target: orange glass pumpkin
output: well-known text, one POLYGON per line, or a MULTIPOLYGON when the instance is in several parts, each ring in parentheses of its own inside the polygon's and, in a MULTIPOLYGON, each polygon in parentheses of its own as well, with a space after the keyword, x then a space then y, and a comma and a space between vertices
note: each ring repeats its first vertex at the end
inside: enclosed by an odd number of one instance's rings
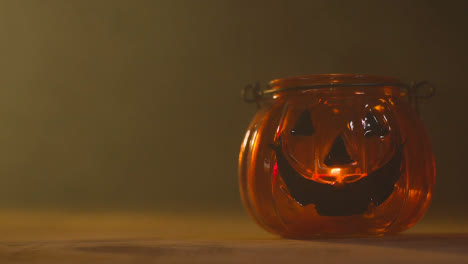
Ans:
POLYGON ((270 82, 271 89, 263 93, 257 93, 257 100, 261 105, 248 129, 241 147, 239 159, 239 181, 242 200, 246 208, 259 225, 271 232, 290 238, 308 238, 318 236, 359 236, 380 235, 399 232, 413 226, 424 214, 430 201, 435 178, 435 163, 427 134, 417 114, 408 101, 406 85, 393 78, 363 75, 329 74, 280 79, 270 82))

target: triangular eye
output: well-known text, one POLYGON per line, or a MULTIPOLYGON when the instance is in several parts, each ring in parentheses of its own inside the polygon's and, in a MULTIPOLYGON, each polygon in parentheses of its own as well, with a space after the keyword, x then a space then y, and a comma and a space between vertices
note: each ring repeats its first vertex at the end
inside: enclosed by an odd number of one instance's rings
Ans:
POLYGON ((376 136, 383 137, 389 134, 389 130, 383 127, 379 122, 377 118, 373 113, 369 112, 367 112, 367 113, 363 120, 364 130, 364 135, 365 137, 369 137, 376 136))
POLYGON ((298 118, 294 127, 291 131, 292 136, 311 136, 315 131, 315 130, 313 126, 310 114, 308 110, 304 110, 300 115, 298 118))

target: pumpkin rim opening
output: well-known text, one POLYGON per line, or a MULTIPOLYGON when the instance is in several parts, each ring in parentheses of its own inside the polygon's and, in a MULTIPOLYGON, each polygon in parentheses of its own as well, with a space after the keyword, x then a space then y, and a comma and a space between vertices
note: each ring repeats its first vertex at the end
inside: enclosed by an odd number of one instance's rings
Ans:
POLYGON ((401 87, 407 88, 408 85, 395 78, 391 77, 374 75, 360 74, 316 74, 314 75, 309 75, 290 77, 275 79, 269 82, 270 92, 274 93, 278 92, 296 90, 312 90, 326 89, 338 87, 344 87, 348 88, 353 87, 365 87, 370 89, 384 86, 391 89, 398 89, 401 87))

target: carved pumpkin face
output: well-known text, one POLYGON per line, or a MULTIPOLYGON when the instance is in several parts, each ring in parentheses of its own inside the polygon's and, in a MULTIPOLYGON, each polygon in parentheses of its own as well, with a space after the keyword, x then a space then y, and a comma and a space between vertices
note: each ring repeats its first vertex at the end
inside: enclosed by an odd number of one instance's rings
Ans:
POLYGON ((271 146, 275 152, 277 161, 276 167, 292 198, 303 206, 314 204, 318 214, 326 216, 351 215, 365 213, 370 205, 381 205, 392 193, 396 182, 400 177, 400 169, 402 154, 398 132, 389 109, 389 104, 384 100, 379 100, 373 104, 366 103, 364 107, 360 107, 359 103, 347 100, 340 103, 338 99, 331 100, 318 100, 317 104, 298 107, 293 106, 284 119, 284 127, 277 135, 277 142, 271 146), (315 111, 320 114, 314 115, 315 111))

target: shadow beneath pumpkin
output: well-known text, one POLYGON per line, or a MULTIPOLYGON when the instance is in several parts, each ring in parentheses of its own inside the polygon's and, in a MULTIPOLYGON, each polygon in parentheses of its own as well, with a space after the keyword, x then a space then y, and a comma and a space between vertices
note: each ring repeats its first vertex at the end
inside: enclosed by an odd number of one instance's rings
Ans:
POLYGON ((346 244, 355 244, 371 246, 386 247, 400 248, 417 250, 428 251, 434 251, 463 254, 468 255, 468 233, 464 233, 462 234, 401 234, 383 237, 363 238, 336 238, 313 240, 316 241, 329 243, 346 244))

